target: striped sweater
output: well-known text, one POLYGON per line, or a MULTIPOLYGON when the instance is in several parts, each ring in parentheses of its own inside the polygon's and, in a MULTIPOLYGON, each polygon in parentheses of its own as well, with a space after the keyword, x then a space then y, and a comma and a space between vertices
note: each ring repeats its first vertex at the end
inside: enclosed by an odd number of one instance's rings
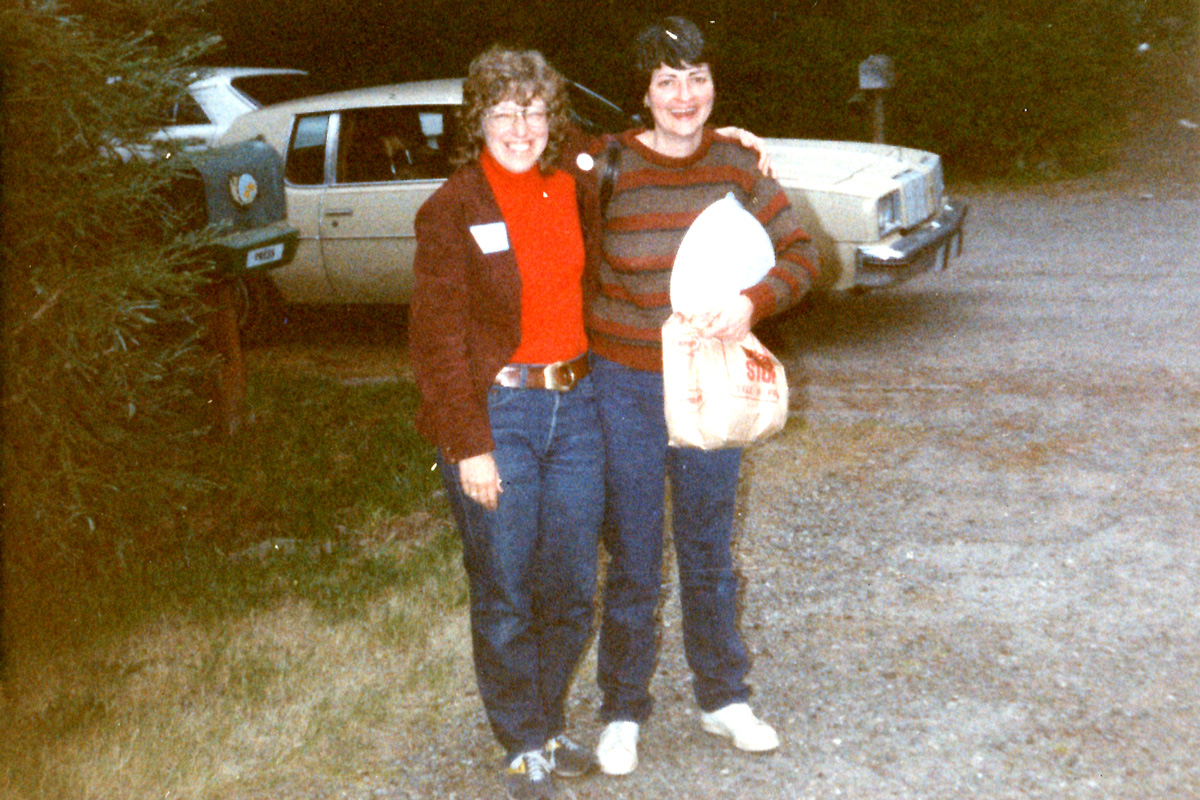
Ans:
POLYGON ((674 257, 690 224, 703 210, 732 191, 742 205, 762 223, 775 246, 776 265, 761 282, 743 291, 753 302, 755 322, 784 310, 801 298, 817 275, 817 252, 779 184, 757 171, 757 154, 706 129, 698 151, 685 158, 664 157, 636 140, 637 130, 622 134, 618 173, 604 221, 603 254, 590 295, 586 317, 590 346, 599 355, 634 369, 662 371, 661 327, 671 312, 669 289, 674 257))

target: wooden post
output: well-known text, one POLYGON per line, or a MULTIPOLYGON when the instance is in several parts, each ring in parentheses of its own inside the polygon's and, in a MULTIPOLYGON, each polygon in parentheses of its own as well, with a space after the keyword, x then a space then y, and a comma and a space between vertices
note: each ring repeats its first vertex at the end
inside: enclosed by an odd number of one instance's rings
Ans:
POLYGON ((873 124, 873 142, 882 144, 885 140, 885 108, 884 95, 894 84, 894 72, 892 59, 885 55, 873 55, 859 63, 859 88, 871 97, 873 124))
POLYGON ((244 420, 246 391, 246 374, 236 313, 237 289, 234 280, 227 278, 217 278, 209 286, 205 293, 205 299, 210 309, 208 317, 208 339, 210 347, 217 353, 218 359, 212 378, 212 397, 218 430, 222 436, 229 437, 236 433, 244 420))
POLYGON ((881 90, 871 91, 873 98, 873 143, 884 143, 885 139, 885 114, 884 91, 881 90))

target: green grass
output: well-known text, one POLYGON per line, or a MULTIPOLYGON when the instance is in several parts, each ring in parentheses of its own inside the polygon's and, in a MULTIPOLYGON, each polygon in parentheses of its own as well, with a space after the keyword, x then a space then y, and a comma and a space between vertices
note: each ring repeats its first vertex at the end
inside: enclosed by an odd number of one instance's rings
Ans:
POLYGON ((397 730, 425 722, 430 696, 468 696, 471 682, 465 583, 459 561, 459 544, 439 497, 431 450, 411 430, 417 395, 407 382, 359 387, 274 369, 252 374, 249 399, 257 418, 230 443, 208 442, 196 458, 213 490, 188 507, 151 553, 127 559, 122 566, 72 575, 21 575, 7 583, 9 655, 0 703, 0 798, 226 798, 270 796, 298 773, 335 783, 367 752, 405 749, 397 730))
POLYGON ((437 475, 432 471, 433 453, 411 427, 417 404, 416 388, 404 382, 364 386, 345 386, 332 380, 280 371, 257 373, 251 383, 248 402, 255 419, 225 446, 212 447, 203 460, 203 470, 215 484, 221 485, 222 508, 215 520, 218 538, 233 544, 247 538, 258 542, 270 536, 314 540, 343 538, 349 530, 362 526, 374 515, 402 514, 421 507, 437 486, 437 475))

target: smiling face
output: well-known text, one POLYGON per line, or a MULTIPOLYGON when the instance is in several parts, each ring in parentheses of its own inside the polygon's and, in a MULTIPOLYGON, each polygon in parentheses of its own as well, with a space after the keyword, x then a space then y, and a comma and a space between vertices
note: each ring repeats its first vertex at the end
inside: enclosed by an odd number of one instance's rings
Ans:
POLYGON ((663 64, 652 73, 645 101, 654 121, 654 133, 662 152, 678 156, 690 155, 700 145, 703 127, 712 111, 715 95, 715 89, 710 68, 707 64, 694 65, 684 64, 678 69, 663 64))
POLYGON ((548 144, 549 132, 547 103, 539 98, 533 98, 526 107, 510 100, 502 101, 491 108, 483 117, 483 131, 486 148, 497 162, 511 173, 523 173, 535 166, 548 144))

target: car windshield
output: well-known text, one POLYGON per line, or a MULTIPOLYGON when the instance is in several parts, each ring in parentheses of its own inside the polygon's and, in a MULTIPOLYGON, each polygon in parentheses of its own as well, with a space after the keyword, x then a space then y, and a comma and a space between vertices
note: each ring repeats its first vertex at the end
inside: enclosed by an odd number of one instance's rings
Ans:
POLYGON ((264 106, 312 95, 314 91, 310 77, 304 74, 264 74, 238 77, 231 80, 231 84, 243 94, 264 106))
POLYGON ((576 124, 587 133, 594 135, 605 133, 617 133, 639 125, 638 120, 625 112, 618 106, 597 93, 577 83, 571 82, 569 88, 572 110, 572 116, 576 124))

